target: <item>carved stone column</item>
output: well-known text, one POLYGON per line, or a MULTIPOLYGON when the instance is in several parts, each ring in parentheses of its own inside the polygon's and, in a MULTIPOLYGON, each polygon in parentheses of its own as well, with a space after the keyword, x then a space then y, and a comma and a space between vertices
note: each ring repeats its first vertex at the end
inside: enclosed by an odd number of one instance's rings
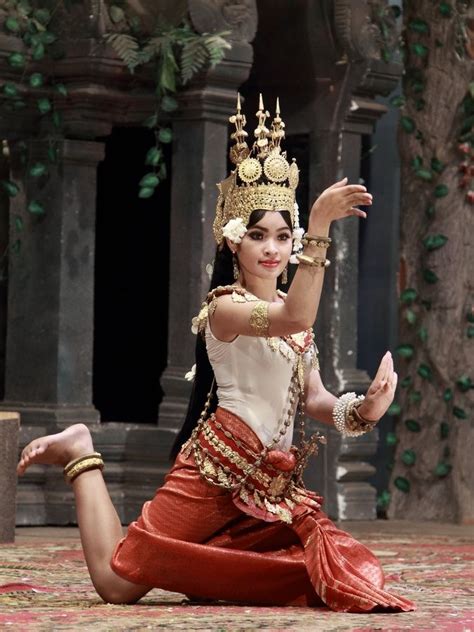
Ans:
MULTIPOLYGON (((27 188, 10 202, 11 244, 20 239, 19 251, 10 259, 9 280, 9 321, 8 325, 5 400, 1 406, 3 410, 15 410, 21 413, 23 426, 78 421, 93 423, 98 421, 98 413, 92 404, 93 283, 94 267, 96 167, 103 156, 103 144, 87 141, 66 140, 58 143, 61 168, 50 167, 50 174, 44 186, 28 183, 27 188), (40 199, 45 209, 44 215, 34 215, 26 210, 29 202, 35 198, 40 199), (17 234, 15 218, 22 218, 23 230, 17 234)), ((47 143, 32 140, 28 145, 31 162, 46 161, 47 143)), ((23 170, 16 174, 17 162, 13 154, 12 175, 17 182, 21 181, 23 170)))
POLYGON ((216 184, 227 175, 228 117, 235 105, 237 88, 248 78, 253 57, 252 46, 248 43, 256 33, 256 3, 249 0, 233 3, 232 7, 221 1, 189 0, 189 8, 194 27, 200 32, 211 32, 215 30, 231 30, 233 41, 225 60, 181 95, 179 116, 173 123, 174 140, 172 170, 173 174, 171 218, 169 326, 168 337, 168 366, 161 381, 165 396, 159 410, 159 427, 168 431, 167 447, 171 447, 172 442, 184 419, 188 403, 190 390, 184 376, 194 362, 195 337, 191 333, 191 320, 197 313, 210 284, 205 265, 213 260, 215 247, 212 230, 217 194, 216 184))

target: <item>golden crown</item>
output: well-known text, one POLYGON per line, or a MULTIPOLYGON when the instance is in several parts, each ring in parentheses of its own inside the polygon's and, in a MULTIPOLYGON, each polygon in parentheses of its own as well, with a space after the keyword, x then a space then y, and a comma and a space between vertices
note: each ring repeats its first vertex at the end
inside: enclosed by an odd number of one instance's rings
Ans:
POLYGON ((293 227, 298 229, 298 216, 295 207, 295 193, 299 179, 299 172, 294 158, 291 164, 287 161, 286 152, 281 151, 281 142, 285 135, 285 124, 280 116, 280 107, 278 97, 276 103, 275 116, 272 122, 270 131, 264 124, 270 113, 264 109, 262 94, 259 99, 259 108, 256 114, 258 124, 254 132, 255 142, 250 150, 246 141, 248 134, 245 130, 246 118, 241 112, 240 94, 237 95, 237 112, 229 118, 230 123, 235 125, 235 130, 230 136, 235 143, 230 150, 230 160, 237 166, 228 178, 218 184, 219 194, 213 228, 215 238, 218 244, 223 244, 223 228, 230 220, 240 218, 246 227, 253 210, 277 211, 285 210, 290 212, 293 227))

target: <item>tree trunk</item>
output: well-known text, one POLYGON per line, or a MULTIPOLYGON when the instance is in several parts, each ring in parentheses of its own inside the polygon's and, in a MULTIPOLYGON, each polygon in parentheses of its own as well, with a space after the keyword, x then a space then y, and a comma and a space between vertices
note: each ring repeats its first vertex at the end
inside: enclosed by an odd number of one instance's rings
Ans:
POLYGON ((474 274, 473 159, 474 74, 472 61, 474 21, 468 1, 411 0, 404 2, 405 50, 404 101, 401 105, 400 145, 401 163, 401 233, 400 308, 399 385, 396 401, 402 406, 397 428, 397 443, 391 486, 390 518, 474 522, 473 393, 472 389, 474 348, 473 329, 474 311, 473 282, 474 274))

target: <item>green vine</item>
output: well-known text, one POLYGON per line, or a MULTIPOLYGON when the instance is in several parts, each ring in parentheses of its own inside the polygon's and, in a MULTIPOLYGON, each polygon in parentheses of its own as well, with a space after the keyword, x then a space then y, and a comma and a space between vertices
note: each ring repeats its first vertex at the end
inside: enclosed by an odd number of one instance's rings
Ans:
MULTIPOLYGON (((426 105, 423 95, 426 88, 425 70, 430 56, 430 25, 423 19, 415 17, 406 23, 405 37, 409 34, 410 46, 401 40, 401 52, 405 67, 403 94, 394 96, 390 101, 391 105, 401 110, 400 125, 402 132, 415 137, 419 144, 420 153, 411 160, 411 167, 415 176, 431 191, 430 199, 425 209, 425 215, 429 224, 436 215, 436 202, 449 194, 449 187, 441 180, 446 166, 435 154, 427 160, 422 155, 425 144, 423 131, 419 127, 414 113, 423 111, 426 105)), ((474 121, 474 86, 472 82, 461 106, 459 131, 457 138, 457 146, 461 159, 459 165, 459 188, 465 191, 465 200, 474 205, 473 125, 474 121)), ((400 305, 404 319, 422 345, 428 343, 428 330, 423 324, 423 314, 431 309, 431 300, 421 298, 416 288, 405 288, 400 296, 400 305)), ((466 24, 468 0, 458 0, 453 3, 437 0, 440 19, 452 19, 456 37, 455 54, 461 59, 466 57, 468 41, 466 24)), ((439 436, 442 442, 449 436, 450 419, 467 420, 467 413, 461 406, 454 404, 455 392, 467 393, 474 385, 470 377, 466 374, 460 376, 452 386, 444 389, 443 398, 446 408, 446 421, 441 422, 439 436)), ((420 245, 424 253, 420 277, 427 287, 439 283, 439 276, 429 267, 430 254, 445 246, 449 236, 433 233, 428 230, 420 245)), ((422 400, 421 392, 414 389, 414 375, 420 380, 430 382, 434 380, 432 367, 426 361, 418 364, 413 372, 400 381, 399 388, 407 389, 409 402, 415 406, 422 400)), ((433 469, 433 475, 438 478, 448 476, 452 468, 449 462, 449 449, 446 445, 442 458, 433 469)), ((415 356, 415 345, 404 341, 395 349, 398 356, 409 364, 415 356)), ((406 449, 400 453, 400 461, 409 469, 416 461, 416 453, 411 449, 406 449)), ((410 481, 404 476, 397 476, 393 482, 395 487, 404 493, 410 493, 410 481)), ((416 419, 405 419, 404 424, 409 433, 420 433, 423 425, 416 419)), ((466 334, 469 338, 474 337, 474 312, 467 314, 468 324, 466 334)), ((398 441, 393 431, 386 436, 387 445, 394 448, 398 441)), ((387 490, 384 497, 386 507, 391 498, 387 490)), ((394 413, 401 414, 400 405, 394 404, 394 413)), ((444 43, 435 39, 434 46, 439 49, 444 43)), ((393 7, 394 15, 398 17, 397 7, 393 7)))
POLYGON ((178 103, 175 97, 178 90, 187 84, 193 77, 207 66, 214 67, 224 58, 225 52, 230 46, 225 37, 229 35, 227 31, 211 34, 197 34, 186 20, 176 26, 159 23, 149 37, 138 33, 136 27, 123 9, 116 4, 109 6, 109 13, 113 22, 136 32, 116 32, 104 34, 105 41, 113 48, 133 75, 142 66, 153 65, 155 82, 156 108, 154 114, 144 122, 145 126, 154 131, 156 144, 150 148, 145 158, 145 165, 150 167, 150 171, 145 174, 139 184, 139 197, 148 198, 152 196, 160 181, 166 178, 166 167, 164 157, 163 145, 172 142, 173 135, 168 123, 171 113, 178 109, 178 103))

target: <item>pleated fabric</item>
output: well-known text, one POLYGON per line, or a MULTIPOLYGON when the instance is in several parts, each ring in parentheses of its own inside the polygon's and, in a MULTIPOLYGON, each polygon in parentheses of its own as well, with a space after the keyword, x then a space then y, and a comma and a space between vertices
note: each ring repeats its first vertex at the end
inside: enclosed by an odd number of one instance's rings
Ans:
MULTIPOLYGON (((201 478, 192 453, 187 457, 180 453, 165 480, 153 499, 145 504, 139 519, 131 524, 126 535, 117 545, 111 563, 114 572, 131 582, 181 593, 196 598, 220 600, 257 605, 327 606, 333 610, 347 612, 367 612, 372 610, 407 611, 416 609, 411 601, 384 591, 384 576, 379 562, 368 549, 345 532, 337 528, 319 508, 322 499, 311 492, 301 490, 304 498, 292 511, 292 524, 277 521, 267 522, 239 502, 238 495, 210 484, 201 478)), ((227 411, 221 411, 220 423, 229 425, 233 434, 251 449, 262 449, 259 439, 244 422, 227 411)))

